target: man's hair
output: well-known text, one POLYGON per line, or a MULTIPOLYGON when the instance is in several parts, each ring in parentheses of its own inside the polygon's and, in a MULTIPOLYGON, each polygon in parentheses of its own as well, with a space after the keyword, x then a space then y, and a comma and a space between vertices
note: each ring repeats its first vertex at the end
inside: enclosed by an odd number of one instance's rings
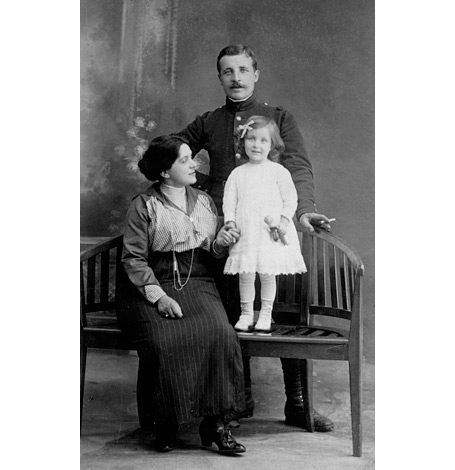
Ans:
POLYGON ((255 72, 257 69, 257 58, 255 54, 251 48, 245 45, 239 44, 235 45, 230 45, 223 48, 218 55, 217 60, 217 69, 220 74, 220 68, 219 63, 221 58, 225 56, 232 56, 239 55, 243 54, 252 59, 252 63, 255 72))
POLYGON ((138 166, 142 174, 151 181, 161 180, 161 172, 169 170, 177 159, 179 155, 180 147, 184 144, 188 144, 188 141, 183 137, 176 135, 163 135, 157 137, 151 141, 149 146, 142 158, 138 163, 138 166))
MULTIPOLYGON (((254 115, 247 119, 247 123, 253 130, 266 127, 270 130, 271 144, 271 149, 269 154, 268 159, 272 161, 277 162, 282 152, 284 151, 285 145, 281 137, 279 129, 275 121, 271 118, 264 116, 254 115)), ((248 158, 245 151, 244 143, 244 139, 241 139, 239 148, 243 155, 248 158)))

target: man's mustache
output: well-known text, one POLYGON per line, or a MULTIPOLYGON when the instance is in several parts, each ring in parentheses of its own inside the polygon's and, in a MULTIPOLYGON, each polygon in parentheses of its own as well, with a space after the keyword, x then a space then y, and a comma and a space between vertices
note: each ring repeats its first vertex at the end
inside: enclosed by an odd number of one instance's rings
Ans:
POLYGON ((243 88, 243 86, 237 82, 233 82, 233 85, 232 83, 231 88, 243 88))

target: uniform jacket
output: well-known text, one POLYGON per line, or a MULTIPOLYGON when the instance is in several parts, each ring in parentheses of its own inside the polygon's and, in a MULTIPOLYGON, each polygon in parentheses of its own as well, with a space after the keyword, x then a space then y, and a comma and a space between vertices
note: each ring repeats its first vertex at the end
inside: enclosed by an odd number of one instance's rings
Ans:
POLYGON ((274 107, 257 101, 254 94, 249 99, 243 102, 236 103, 227 98, 224 106, 196 117, 194 121, 179 133, 188 139, 193 155, 204 149, 208 152, 210 159, 210 177, 199 173, 196 187, 209 192, 214 200, 220 215, 222 211, 222 200, 224 184, 233 168, 248 161, 241 157, 239 150, 239 140, 240 132, 237 126, 246 124, 252 115, 262 115, 273 118, 279 127, 281 136, 285 145, 285 149, 279 160, 290 172, 296 188, 298 196, 297 219, 304 213, 316 212, 314 197, 314 191, 312 167, 305 148, 303 140, 294 117, 287 111, 281 107, 274 107))

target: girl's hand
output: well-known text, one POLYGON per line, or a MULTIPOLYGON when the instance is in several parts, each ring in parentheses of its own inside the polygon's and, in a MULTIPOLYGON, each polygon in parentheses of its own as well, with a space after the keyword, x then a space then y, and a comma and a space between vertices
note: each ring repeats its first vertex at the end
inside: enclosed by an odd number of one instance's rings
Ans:
POLYGON ((285 216, 281 215, 280 219, 280 223, 276 224, 273 218, 269 215, 264 217, 264 221, 267 225, 270 231, 272 239, 276 242, 281 241, 284 245, 288 245, 288 241, 286 237, 287 229, 288 223, 289 225, 289 220, 285 216))
POLYGON ((277 231, 280 236, 280 238, 285 236, 287 232, 287 228, 289 223, 289 219, 282 215, 280 218, 280 222, 277 227, 277 231))
POLYGON ((166 295, 164 295, 156 303, 158 311, 163 317, 168 318, 182 318, 183 314, 180 305, 173 299, 166 295))
POLYGON ((216 245, 226 247, 234 243, 236 243, 240 236, 240 230, 236 227, 235 222, 229 221, 220 229, 217 235, 216 240, 216 245))

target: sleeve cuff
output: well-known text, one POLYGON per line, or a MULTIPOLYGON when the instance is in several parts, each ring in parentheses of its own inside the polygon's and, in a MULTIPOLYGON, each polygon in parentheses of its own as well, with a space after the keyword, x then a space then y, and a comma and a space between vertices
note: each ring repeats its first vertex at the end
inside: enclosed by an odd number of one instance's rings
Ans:
POLYGON ((218 252, 215 248, 215 243, 216 239, 212 242, 211 247, 211 251, 212 255, 216 258, 223 258, 226 254, 227 248, 221 248, 218 252))
POLYGON ((291 213, 289 212, 283 211, 281 215, 282 216, 286 218, 289 222, 292 221, 293 217, 295 213, 295 211, 291 213))
POLYGON ((298 208, 297 211, 297 219, 300 220, 301 216, 307 213, 318 213, 318 211, 315 203, 311 206, 309 206, 302 208, 298 208))
POLYGON ((152 303, 155 303, 162 297, 166 294, 160 286, 154 285, 145 285, 143 287, 146 299, 152 303))

